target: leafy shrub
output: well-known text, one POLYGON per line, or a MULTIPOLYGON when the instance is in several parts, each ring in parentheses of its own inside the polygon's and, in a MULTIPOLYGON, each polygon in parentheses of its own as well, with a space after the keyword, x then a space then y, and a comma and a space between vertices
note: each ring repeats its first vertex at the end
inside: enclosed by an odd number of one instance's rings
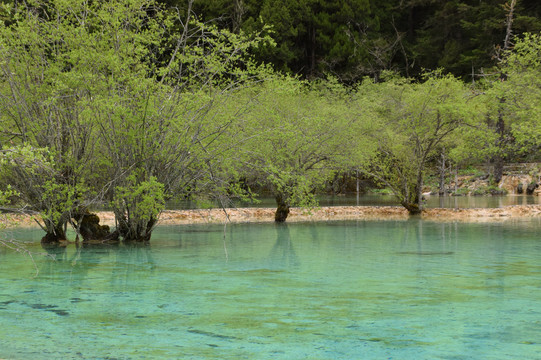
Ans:
POLYGON ((482 195, 505 195, 507 194, 507 190, 500 188, 496 186, 487 186, 485 187, 480 187, 472 191, 471 195, 477 196, 482 195))
POLYGON ((465 196, 469 194, 469 189, 465 188, 458 188, 456 192, 452 192, 451 195, 454 196, 465 196))
POLYGON ((392 190, 387 188, 382 188, 384 189, 372 189, 369 191, 375 194, 382 195, 393 195, 393 194, 392 190))

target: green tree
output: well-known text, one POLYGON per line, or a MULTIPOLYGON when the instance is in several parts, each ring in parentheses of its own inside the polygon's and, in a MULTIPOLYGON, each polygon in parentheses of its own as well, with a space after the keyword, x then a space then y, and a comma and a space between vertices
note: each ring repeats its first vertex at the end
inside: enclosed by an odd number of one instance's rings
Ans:
POLYGON ((427 165, 433 156, 437 155, 438 146, 458 128, 474 118, 475 113, 468 103, 471 93, 466 89, 461 81, 449 75, 442 75, 438 72, 427 76, 424 82, 413 82, 406 79, 394 77, 382 83, 370 83, 366 81, 360 88, 358 94, 360 103, 359 108, 364 112, 375 118, 376 124, 371 135, 377 143, 378 150, 369 167, 362 170, 390 189, 410 214, 419 214, 422 210, 422 190, 427 165))
POLYGON ((317 204, 314 194, 324 183, 333 177, 335 172, 347 168, 351 168, 355 162, 353 153, 345 144, 351 143, 354 138, 362 135, 352 131, 356 125, 356 119, 349 114, 345 90, 335 82, 319 82, 311 84, 289 77, 271 79, 262 84, 264 88, 254 101, 255 103, 248 114, 249 120, 242 136, 247 139, 242 147, 246 153, 245 160, 247 177, 270 191, 277 203, 276 222, 286 221, 291 206, 311 207, 317 204))
POLYGON ((38 173, 48 181, 35 180, 44 185, 28 187, 24 185, 36 174, 15 169, 5 177, 7 182, 14 182, 21 194, 42 189, 36 196, 23 198, 45 218, 47 234, 54 240, 65 237, 66 224, 93 199, 102 198, 111 202, 118 225, 116 233, 126 241, 148 241, 166 198, 186 191, 186 187, 205 183, 212 172, 215 140, 224 134, 235 118, 227 111, 220 110, 235 89, 249 84, 259 71, 244 54, 264 39, 235 34, 163 11, 153 1, 141 0, 130 2, 84 3, 68 0, 58 0, 13 8, 15 23, 2 27, 2 95, 3 99, 2 144, 12 143, 53 157, 38 173), (18 174, 17 180, 9 174, 18 174))
POLYGON ((525 34, 521 37, 516 39, 514 47, 506 53, 502 65, 502 70, 507 76, 506 81, 497 83, 498 90, 506 96, 506 115, 513 120, 510 125, 512 135, 521 146, 521 152, 527 152, 536 151, 541 142, 541 34, 525 34))
POLYGON ((92 157, 96 140, 92 124, 88 116, 88 99, 92 96, 93 78, 87 76, 87 68, 91 66, 82 55, 81 46, 87 39, 79 35, 71 24, 79 19, 73 16, 60 16, 69 3, 46 4, 37 2, 31 8, 19 3, 18 7, 5 5, 12 15, 10 24, 0 23, 0 95, 1 99, 0 126, 0 145, 4 151, 3 179, 16 189, 21 199, 29 206, 29 210, 40 213, 43 220, 42 226, 46 232, 45 242, 65 239, 65 229, 77 208, 85 204, 88 187, 86 182, 92 171, 92 157))
POLYGON ((493 146, 487 148, 487 155, 493 165, 492 181, 496 186, 500 182, 503 176, 503 167, 505 161, 514 160, 519 158, 520 150, 512 133, 512 129, 518 121, 518 119, 515 113, 516 90, 512 90, 507 84, 508 77, 506 65, 506 58, 513 47, 514 36, 517 26, 524 19, 517 12, 520 3, 516 0, 512 0, 506 3, 505 31, 501 45, 495 48, 494 55, 495 59, 498 61, 497 66, 492 69, 492 73, 486 74, 478 85, 483 90, 487 108, 486 115, 486 120, 488 125, 488 129, 492 132, 495 139, 493 146), (511 90, 511 98, 508 98, 507 92, 511 90))

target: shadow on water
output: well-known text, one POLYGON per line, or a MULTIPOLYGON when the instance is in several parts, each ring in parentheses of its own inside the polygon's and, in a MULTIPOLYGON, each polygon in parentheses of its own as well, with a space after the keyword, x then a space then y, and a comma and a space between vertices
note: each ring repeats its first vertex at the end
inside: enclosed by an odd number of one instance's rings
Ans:
POLYGON ((121 289, 127 293, 131 293, 137 289, 134 283, 141 277, 151 276, 156 266, 152 255, 151 246, 144 244, 126 244, 104 245, 84 244, 78 245, 73 244, 65 245, 41 245, 48 255, 41 262, 37 277, 31 280, 32 284, 22 291, 23 296, 12 296, 5 301, 0 301, 0 310, 6 310, 11 306, 21 306, 30 310, 37 310, 63 317, 69 317, 73 311, 73 305, 82 302, 91 302, 95 300, 94 288, 98 285, 103 288, 121 289), (51 288, 55 288, 55 295, 42 296, 51 292, 51 288))
POLYGON ((395 254, 402 255, 431 256, 454 255, 458 242, 457 223, 428 223, 420 219, 411 219, 404 224, 402 239, 399 249, 395 254))
POLYGON ((293 246, 290 229, 288 223, 275 223, 276 236, 276 240, 269 254, 270 263, 275 268, 286 268, 299 266, 300 262, 293 246))
POLYGON ((86 278, 91 269, 101 266, 106 266, 110 267, 113 274, 117 276, 122 274, 127 275, 136 270, 140 270, 151 271, 155 269, 156 265, 152 255, 151 246, 147 243, 119 244, 92 244, 83 242, 82 244, 78 244, 65 246, 59 245, 42 245, 43 249, 50 255, 50 260, 44 262, 39 270, 39 277, 55 277, 61 275, 65 275, 66 271, 70 273, 70 280, 76 279, 80 281, 86 278))
MULTIPOLYGON (((428 263, 432 263, 438 266, 446 262, 453 264, 465 259, 473 263, 477 262, 489 264, 486 271, 481 271, 475 275, 480 277, 481 285, 476 285, 479 289, 483 289, 491 294, 504 294, 506 287, 506 271, 510 266, 510 260, 504 254, 515 245, 505 240, 511 238, 519 239, 523 236, 528 236, 528 230, 519 223, 506 225, 499 223, 474 224, 466 226, 456 222, 433 222, 414 219, 403 223, 401 240, 396 249, 395 254, 399 256, 402 261, 409 261, 418 265, 420 272, 424 272, 423 267, 428 263), (483 243, 483 252, 468 250, 472 243, 483 243)), ((511 263, 514 268, 520 268, 520 263, 513 260, 511 263)), ((475 285, 470 288, 476 289, 475 285)))

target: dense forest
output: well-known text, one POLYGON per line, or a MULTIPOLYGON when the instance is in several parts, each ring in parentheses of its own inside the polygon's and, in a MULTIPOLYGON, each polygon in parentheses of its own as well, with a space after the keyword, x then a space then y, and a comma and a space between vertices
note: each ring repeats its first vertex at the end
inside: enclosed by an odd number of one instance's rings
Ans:
POLYGON ((85 239, 148 241, 167 200, 192 199, 226 208, 233 199, 253 199, 264 190, 277 200, 276 222, 285 222, 291 206, 316 206, 316 194, 338 176, 362 177, 390 190, 412 215, 422 212, 421 196, 428 173, 435 171, 442 159, 456 169, 490 161, 495 167, 490 180, 496 186, 501 179, 505 160, 538 160, 541 143, 541 5, 535 1, 447 1, 425 0, 383 1, 355 0, 317 1, 239 0, 82 2, 73 0, 3 2, 0 11, 0 199, 6 207, 37 215, 45 234, 43 243, 65 239, 68 225, 85 239), (113 232, 91 212, 104 205, 114 210, 117 225, 113 232))
POLYGON ((522 0, 514 2, 506 0, 459 1, 423 0, 327 0, 197 0, 192 2, 171 0, 164 3, 185 13, 188 7, 203 20, 235 33, 244 32, 248 33, 265 31, 273 40, 275 45, 260 46, 254 54, 259 61, 272 63, 276 69, 311 79, 331 74, 345 83, 353 83, 367 76, 377 78, 382 71, 391 70, 407 77, 418 77, 427 69, 442 68, 467 82, 477 80, 498 63, 498 50, 503 47, 507 33, 507 20, 513 2, 512 23, 512 34, 519 35, 526 32, 537 32, 541 30, 541 2, 533 0, 522 0))

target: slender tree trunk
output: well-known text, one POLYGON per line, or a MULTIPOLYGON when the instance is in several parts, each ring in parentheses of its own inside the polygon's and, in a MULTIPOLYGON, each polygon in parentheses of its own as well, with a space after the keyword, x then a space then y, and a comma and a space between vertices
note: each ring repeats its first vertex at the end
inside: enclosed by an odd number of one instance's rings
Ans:
POLYGON ((503 176, 503 160, 502 158, 499 154, 494 160, 494 168, 493 185, 497 186, 501 180, 503 176))
POLYGON ((242 18, 245 12, 244 1, 245 0, 235 0, 234 10, 232 16, 233 27, 232 31, 236 34, 240 33, 240 31, 242 23, 242 18))
POLYGON ((417 177, 415 185, 410 193, 406 194, 405 200, 401 202, 401 205, 405 207, 408 211, 410 215, 416 215, 421 214, 422 210, 422 191, 423 181, 422 170, 420 170, 417 175, 417 177))
POLYGON ((504 43, 503 50, 508 50, 510 47, 511 43, 512 31, 513 17, 514 9, 516 5, 517 0, 511 0, 509 4, 508 3, 509 9, 506 21, 506 36, 504 40, 504 43))
POLYGON ((441 157, 440 170, 439 189, 439 195, 441 196, 445 196, 446 194, 445 185, 446 165, 446 160, 444 152, 442 152, 441 157))
MULTIPOLYGON (((422 210, 422 202, 423 198, 422 194, 423 182, 423 169, 422 166, 417 175, 416 192, 416 198, 414 199, 417 206, 418 211, 414 211, 413 215, 418 214, 420 214, 422 210)), ((412 214, 411 210, 409 214, 412 214)))
POLYGON ((419 203, 417 202, 402 202, 402 204, 401 205, 408 210, 409 215, 417 215, 421 214, 422 210, 422 209, 419 203))
MULTIPOLYGON (((503 166, 504 162, 503 155, 503 151, 505 144, 505 136, 504 138, 505 124, 502 108, 498 111, 498 121, 496 127, 498 138, 497 148, 499 152, 494 159, 494 173, 493 182, 497 187, 503 176, 503 166)), ((511 45, 513 17, 516 0, 511 0, 508 5, 508 12, 506 22, 506 35, 502 50, 507 51, 511 45)), ((500 81, 506 81, 508 75, 503 73, 500 76, 500 81)), ((506 100, 503 96, 500 100, 501 107, 503 107, 506 100)))
POLYGON ((360 187, 359 172, 360 171, 356 170, 356 194, 359 195, 360 193, 360 187))
POLYGON ((315 71, 316 67, 316 56, 315 52, 316 46, 316 30, 315 25, 312 25, 311 34, 311 45, 310 66, 310 70, 311 76, 314 76, 315 71))
POLYGON ((65 229, 66 227, 66 223, 62 221, 55 223, 53 221, 45 219, 46 234, 41 240, 41 244, 51 244, 56 243, 60 241, 66 240, 66 234, 65 229))
POLYGON ((290 211, 290 207, 289 206, 286 202, 283 195, 279 194, 275 196, 275 197, 277 205, 277 209, 275 213, 275 222, 285 222, 288 216, 290 211))
MULTIPOLYGON (((493 184, 497 186, 501 180, 503 176, 503 170, 504 160, 503 153, 505 145, 505 126, 504 117, 501 109, 498 114, 498 121, 496 125, 496 131, 498 135, 497 146, 497 150, 498 152, 494 158, 493 184)), ((504 103, 505 99, 501 98, 499 102, 504 103)))
POLYGON ((454 193, 457 194, 458 190, 458 163, 455 164, 454 179, 455 177, 454 186, 454 193))

